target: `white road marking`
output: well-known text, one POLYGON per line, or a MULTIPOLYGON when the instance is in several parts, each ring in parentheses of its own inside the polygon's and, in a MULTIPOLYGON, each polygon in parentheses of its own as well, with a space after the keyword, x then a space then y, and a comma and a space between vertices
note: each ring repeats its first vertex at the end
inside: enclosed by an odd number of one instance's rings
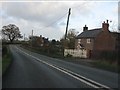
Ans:
POLYGON ((21 50, 18 47, 16 47, 20 51, 26 55, 27 55, 37 60, 37 61, 41 62, 49 66, 54 68, 55 69, 59 70, 60 71, 94 88, 107 88, 110 89, 111 88, 105 85, 99 83, 66 69, 61 67, 57 67, 55 65, 53 65, 42 60, 40 60, 40 59, 34 56, 31 55, 21 50), (84 80, 80 78, 79 77, 81 77, 87 80, 87 81, 84 80), (92 83, 98 84, 97 85, 99 85, 99 86, 97 86, 93 84, 92 83), (90 82, 87 82, 87 81, 90 81, 90 82), (61 70, 60 68, 62 68, 61 70), (71 73, 73 73, 72 75, 71 73), (79 76, 78 78, 77 76, 79 76), (92 82, 91 84, 90 82, 92 82), (101 86, 101 87, 98 87, 101 86), (73 75, 73 74, 75 74, 73 75), (77 75, 75 76, 75 75, 77 75))

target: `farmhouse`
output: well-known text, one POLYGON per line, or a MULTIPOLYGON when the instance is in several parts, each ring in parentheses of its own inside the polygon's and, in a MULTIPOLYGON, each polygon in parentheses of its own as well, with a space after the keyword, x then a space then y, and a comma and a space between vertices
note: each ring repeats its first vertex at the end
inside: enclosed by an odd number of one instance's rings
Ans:
POLYGON ((107 52, 111 51, 115 51, 119 49, 120 45, 120 38, 119 40, 120 33, 110 32, 109 30, 109 26, 108 19, 105 23, 105 20, 102 24, 102 28, 97 28, 89 30, 88 31, 88 27, 85 25, 83 28, 83 32, 79 34, 76 38, 75 47, 75 49, 84 49, 88 51, 89 53, 89 57, 90 57, 92 53, 100 52, 105 51, 109 51, 107 52))

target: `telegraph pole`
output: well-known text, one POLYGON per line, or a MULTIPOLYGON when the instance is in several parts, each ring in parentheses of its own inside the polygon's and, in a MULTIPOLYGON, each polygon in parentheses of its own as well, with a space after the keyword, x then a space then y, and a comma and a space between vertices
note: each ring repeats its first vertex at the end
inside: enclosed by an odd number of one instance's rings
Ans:
POLYGON ((66 40, 68 29, 69 19, 71 12, 71 8, 69 8, 68 16, 67 21, 66 29, 65 36, 65 40, 66 40))
POLYGON ((33 45, 32 46, 33 43, 33 29, 32 31, 31 42, 31 48, 33 45))
POLYGON ((66 41, 68 29, 69 19, 71 12, 71 8, 69 8, 68 16, 67 21, 66 29, 64 41, 63 54, 64 57, 64 51, 66 47, 66 41))
POLYGON ((24 42, 25 40, 25 33, 24 35, 24 42))
POLYGON ((32 38, 33 36, 33 29, 32 31, 32 38))

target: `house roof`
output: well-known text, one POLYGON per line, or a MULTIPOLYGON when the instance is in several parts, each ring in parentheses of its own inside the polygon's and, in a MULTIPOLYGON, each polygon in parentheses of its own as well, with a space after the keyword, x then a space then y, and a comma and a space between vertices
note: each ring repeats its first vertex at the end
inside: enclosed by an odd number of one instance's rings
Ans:
POLYGON ((76 37, 77 39, 82 38, 95 38, 101 31, 102 33, 102 28, 97 28, 95 29, 87 30, 83 32, 76 37))
POLYGON ((110 32, 110 34, 111 34, 115 37, 120 39, 120 33, 116 32, 110 32))

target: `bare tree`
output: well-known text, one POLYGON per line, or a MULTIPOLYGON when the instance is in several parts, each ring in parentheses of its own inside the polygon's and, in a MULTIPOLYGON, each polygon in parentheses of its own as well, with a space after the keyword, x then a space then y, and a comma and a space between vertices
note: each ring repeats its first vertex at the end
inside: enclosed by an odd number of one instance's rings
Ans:
POLYGON ((19 29, 16 25, 12 24, 8 24, 10 25, 4 26, 2 28, 2 34, 7 36, 9 38, 10 42, 13 42, 13 40, 18 38, 22 38, 21 34, 20 33, 19 29))
POLYGON ((75 47, 75 39, 77 35, 78 32, 74 29, 70 29, 68 32, 66 39, 65 41, 64 36, 62 36, 64 37, 60 40, 62 44, 65 42, 65 46, 70 49, 74 49, 75 47))

